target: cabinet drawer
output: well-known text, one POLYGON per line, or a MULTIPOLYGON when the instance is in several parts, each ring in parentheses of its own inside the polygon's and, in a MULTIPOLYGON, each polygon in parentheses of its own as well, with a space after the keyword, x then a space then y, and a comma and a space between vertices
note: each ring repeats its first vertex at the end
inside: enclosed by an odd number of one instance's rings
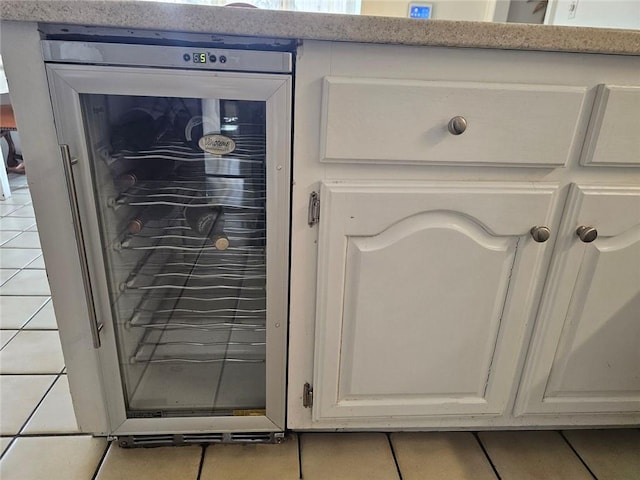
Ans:
POLYGON ((322 123, 321 162, 352 162, 394 164, 423 164, 542 166, 561 166, 565 164, 572 150, 576 129, 585 98, 586 88, 577 87, 512 84, 441 82, 326 77, 324 81, 322 123), (450 133, 448 126, 453 117, 464 117, 467 128, 460 134, 450 133))
POLYGON ((586 165, 617 166, 640 166, 640 87, 627 86, 600 85, 588 132, 588 142, 584 151, 582 163, 586 165))

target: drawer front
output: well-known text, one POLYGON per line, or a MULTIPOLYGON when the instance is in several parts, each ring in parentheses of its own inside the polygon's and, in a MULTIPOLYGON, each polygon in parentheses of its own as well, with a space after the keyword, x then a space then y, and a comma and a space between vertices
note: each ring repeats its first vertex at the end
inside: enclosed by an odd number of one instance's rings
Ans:
POLYGON ((421 164, 535 166, 555 167, 564 165, 571 153, 577 126, 583 106, 586 87, 477 83, 411 81, 382 79, 363 79, 326 77, 324 81, 322 123, 321 162, 352 162, 394 164, 421 164), (454 117, 463 117, 457 125, 449 126, 454 117))
POLYGON ((614 166, 640 166, 640 86, 624 86, 600 85, 588 132, 588 142, 584 151, 582 162, 585 165, 614 166))

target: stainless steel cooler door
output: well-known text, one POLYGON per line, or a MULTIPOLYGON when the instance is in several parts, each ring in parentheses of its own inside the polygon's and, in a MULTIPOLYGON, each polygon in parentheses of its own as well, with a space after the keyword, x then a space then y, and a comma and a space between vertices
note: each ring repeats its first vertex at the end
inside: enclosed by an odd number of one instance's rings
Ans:
MULTIPOLYGON (((113 434, 250 430, 284 430, 288 271, 291 81, 288 75, 232 73, 48 64, 47 69, 60 144, 68 145, 70 156, 78 161, 69 168, 77 189, 70 201, 78 206, 83 240, 77 248, 87 253, 87 281, 100 330, 99 335, 102 372, 96 372, 106 396, 113 434)), ((68 365, 70 375, 82 365, 68 365)))

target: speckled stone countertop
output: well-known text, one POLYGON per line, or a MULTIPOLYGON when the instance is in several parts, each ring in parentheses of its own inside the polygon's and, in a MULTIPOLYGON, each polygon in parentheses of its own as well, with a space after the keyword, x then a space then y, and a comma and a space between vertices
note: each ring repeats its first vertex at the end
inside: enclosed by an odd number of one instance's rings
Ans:
POLYGON ((1 0, 0 5, 0 19, 7 20, 72 24, 77 25, 119 27, 158 30, 305 39, 374 43, 551 51, 640 55, 640 30, 622 30, 518 24, 434 20, 426 21, 396 18, 309 13, 147 2, 127 2, 111 0, 1 0))

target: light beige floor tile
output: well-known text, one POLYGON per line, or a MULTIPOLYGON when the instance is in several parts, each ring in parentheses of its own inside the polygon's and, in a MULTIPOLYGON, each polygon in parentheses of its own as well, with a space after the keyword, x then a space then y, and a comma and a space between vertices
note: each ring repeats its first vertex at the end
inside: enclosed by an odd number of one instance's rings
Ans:
POLYGON ((9 445, 13 439, 13 437, 2 437, 4 438, 0 438, 0 455, 4 452, 9 445))
POLYGON ((0 328, 17 329, 21 328, 47 301, 51 297, 43 296, 0 296, 0 328))
POLYGON ((0 285, 1 285, 5 284, 8 280, 15 276, 19 271, 20 270, 14 269, 6 269, 2 268, 4 269, 0 269, 0 285))
POLYGON ((35 220, 31 218, 25 217, 4 217, 0 219, 0 230, 6 230, 21 231, 26 230, 35 225, 35 220))
POLYGON ((121 480, 125 479, 146 480, 196 480, 202 454, 202 448, 198 446, 172 447, 124 449, 112 443, 95 480, 121 480))
POLYGON ((502 480, 593 480, 588 471, 557 431, 530 431, 512 432, 480 432, 479 436, 486 450, 502 480))
POLYGON ((63 356, 57 331, 26 331, 22 330, 0 351, 0 373, 7 374, 36 374, 59 373, 64 366, 63 356))
POLYGON ((55 315, 53 308, 53 304, 50 300, 23 328, 28 330, 33 329, 53 330, 57 329, 57 325, 55 315))
POLYGON ((9 184, 10 184, 12 194, 14 194, 18 188, 23 188, 28 185, 27 179, 25 175, 23 174, 12 173, 8 173, 9 184))
POLYGON ((23 430, 21 434, 45 434, 68 433, 80 433, 75 418, 69 387, 68 380, 66 375, 61 375, 48 393, 23 430))
POLYGON ((50 291, 46 273, 44 270, 22 270, 0 287, 0 295, 25 295, 36 296, 43 295, 47 296, 50 295, 50 291))
POLYGON ((29 187, 28 183, 27 178, 24 174, 18 174, 8 173, 9 183, 11 187, 12 196, 15 196, 17 194, 23 194, 30 195, 29 187))
POLYGON ((295 480, 299 479, 298 444, 297 435, 291 435, 286 442, 279 444, 268 444, 226 445, 218 444, 209 446, 206 451, 200 480, 295 480))
POLYGON ((391 480, 399 478, 391 450, 386 435, 377 433, 341 433, 337 434, 323 433, 316 434, 304 434, 300 435, 301 450, 302 475, 305 480, 391 480))
POLYGON ((23 268, 36 259, 41 255, 41 251, 36 249, 16 248, 8 248, 2 247, 0 250, 0 268, 13 268, 18 269, 23 268))
POLYGON ((30 198, 24 195, 14 195, 12 191, 12 195, 8 198, 6 198, 2 200, 0 200, 0 204, 7 205, 14 205, 23 206, 23 205, 31 203, 31 202, 30 198))
POLYGON ((27 419, 35 409, 56 377, 48 375, 0 375, 0 434, 5 435, 14 435, 18 433, 27 419))
MULTIPOLYGON (((0 201, 0 205, 6 205, 8 212, 10 205, 16 208, 20 208, 28 205, 32 205, 32 199, 29 192, 25 192, 22 190, 17 191, 18 193, 17 195, 15 190, 12 186, 11 197, 0 201)), ((3 216, 9 215, 8 213, 4 213, 3 216)))
POLYGON ((5 248, 14 248, 37 249, 41 248, 38 232, 23 232, 2 245, 5 248))
POLYGON ((18 330, 6 330, 2 329, 4 330, 0 330, 0 349, 4 347, 18 332, 18 330))
POLYGON ((30 192, 27 186, 21 182, 20 184, 15 184, 11 178, 10 180, 10 188, 11 186, 12 199, 22 199, 22 203, 29 203, 32 201, 30 192))
MULTIPOLYGON (((16 439, 0 462, 0 479, 9 480, 91 480, 103 454, 107 443, 104 438, 96 438, 89 436, 59 436, 57 437, 24 437, 16 439)), ((126 477, 122 479, 134 479, 137 477, 126 477)))
POLYGON ((15 217, 28 217, 35 218, 35 213, 33 207, 30 205, 25 205, 13 211, 6 216, 15 217))
POLYGON ((11 204, 6 204, 2 203, 1 205, 0 203, 0 215, 4 216, 8 215, 16 210, 23 207, 19 206, 21 205, 11 204))
POLYGON ((564 435, 599 480, 640 480, 640 429, 612 429, 610 430, 583 430, 565 431, 564 435))
POLYGON ((34 260, 25 267, 23 268, 32 269, 45 269, 46 267, 45 265, 43 256, 41 255, 34 260))
POLYGON ((8 175, 10 187, 11 187, 12 196, 19 194, 25 194, 29 195, 28 183, 25 175, 19 174, 9 173, 8 175))
POLYGON ((0 245, 4 245, 3 246, 13 239, 17 237, 22 232, 16 231, 11 231, 4 230, 0 231, 0 245))
POLYGON ((466 432, 435 432, 431 433, 394 433, 390 436, 398 464, 403 480, 496 480, 497 478, 490 464, 473 434, 466 432))
POLYGON ((31 201, 30 196, 26 195, 17 195, 12 192, 12 196, 3 200, 0 202, 1 204, 12 205, 17 205, 21 206, 26 204, 31 203, 31 201))
POLYGON ((18 194, 25 194, 30 195, 28 187, 28 182, 26 176, 22 174, 8 174, 12 195, 12 196, 18 194))

